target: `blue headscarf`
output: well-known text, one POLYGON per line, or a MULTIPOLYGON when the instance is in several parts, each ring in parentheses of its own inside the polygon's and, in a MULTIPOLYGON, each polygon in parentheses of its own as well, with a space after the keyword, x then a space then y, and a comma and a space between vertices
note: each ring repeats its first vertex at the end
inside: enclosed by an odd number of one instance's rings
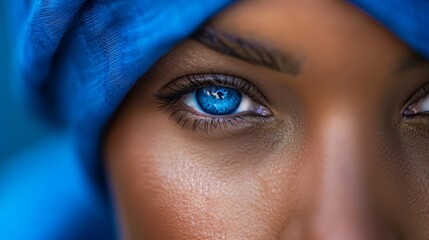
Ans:
MULTIPOLYGON (((23 163, 10 172, 12 180, 22 177, 21 181, 10 183, 7 189, 0 186, 0 191, 11 193, 0 199, 0 226, 5 229, 0 235, 0 239, 105 239, 114 238, 114 222, 106 196, 98 192, 102 183, 99 165, 99 154, 101 134, 109 119, 133 85, 155 61, 182 39, 189 35, 205 20, 228 4, 231 0, 87 0, 37 0, 27 1, 9 0, 15 49, 14 53, 17 71, 21 74, 14 82, 25 98, 40 111, 68 129, 67 133, 55 136, 30 153, 25 153, 14 160, 23 163), (43 162, 37 159, 50 159, 43 162), (25 229, 19 230, 26 224, 25 229)), ((429 0, 351 0, 351 2, 368 13, 384 25, 416 51, 429 59, 429 0)))
POLYGON ((155 0, 110 0, 106 1, 72 0, 35 0, 26 2, 17 9, 19 13, 14 16, 25 16, 25 19, 14 19, 17 39, 16 52, 20 76, 22 95, 35 107, 57 123, 67 126, 75 136, 77 148, 91 174, 97 171, 100 134, 107 121, 133 85, 157 59, 163 55, 179 41, 189 35, 206 19, 227 4, 231 0, 155 0))
POLYGON ((0 239, 115 239, 114 222, 109 204, 109 198, 103 190, 102 172, 99 153, 102 130, 129 90, 153 63, 177 43, 197 29, 205 20, 228 4, 231 0, 33 0, 29 1, 8 0, 12 41, 14 46, 13 61, 18 74, 13 83, 21 96, 36 109, 51 120, 67 129, 31 150, 9 160, 11 164, 5 175, 0 174, 0 239))
POLYGON ((349 0, 362 9, 386 27, 398 37, 408 44, 413 49, 427 59, 429 59, 429 0, 349 0))

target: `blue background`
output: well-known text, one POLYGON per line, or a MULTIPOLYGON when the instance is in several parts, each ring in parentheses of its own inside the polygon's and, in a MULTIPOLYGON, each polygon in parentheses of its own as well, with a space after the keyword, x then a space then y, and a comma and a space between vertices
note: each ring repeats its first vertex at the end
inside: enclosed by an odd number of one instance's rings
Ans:
POLYGON ((14 96, 11 86, 10 81, 13 81, 13 72, 12 65, 10 62, 10 47, 9 40, 13 41, 13 36, 8 36, 6 26, 7 13, 5 9, 5 1, 0 1, 0 164, 4 164, 6 159, 14 154, 38 141, 40 139, 47 135, 52 131, 49 126, 41 121, 22 104, 14 96))

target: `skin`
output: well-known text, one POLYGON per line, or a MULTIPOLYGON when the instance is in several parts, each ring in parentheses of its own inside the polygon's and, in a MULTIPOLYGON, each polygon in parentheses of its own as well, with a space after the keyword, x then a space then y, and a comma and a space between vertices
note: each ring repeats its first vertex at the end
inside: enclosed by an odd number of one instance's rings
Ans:
POLYGON ((429 64, 420 61, 408 47, 363 12, 344 1, 326 0, 301 0, 271 1, 242 1, 230 7, 211 20, 209 25, 223 32, 261 43, 294 57, 300 64, 299 73, 291 74, 220 53, 194 39, 186 40, 161 59, 137 84, 127 98, 106 131, 104 149, 105 163, 115 202, 122 237, 126 239, 330 239, 429 239, 429 116, 406 118, 402 114, 408 100, 429 78, 429 64), (167 84, 176 78, 195 73, 213 73, 230 74, 252 82, 267 99, 267 106, 272 112, 271 120, 241 130, 213 128, 208 131, 192 130, 179 124, 169 117, 168 110, 160 110, 160 104, 154 95, 167 84))

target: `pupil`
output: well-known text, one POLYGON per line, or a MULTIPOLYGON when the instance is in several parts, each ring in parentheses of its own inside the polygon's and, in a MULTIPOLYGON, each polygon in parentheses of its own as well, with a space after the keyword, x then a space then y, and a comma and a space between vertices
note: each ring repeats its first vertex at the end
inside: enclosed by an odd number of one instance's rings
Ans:
POLYGON ((196 100, 199 106, 203 112, 213 115, 225 115, 230 114, 235 112, 241 103, 242 95, 240 92, 232 88, 215 86, 206 87, 197 89, 195 94, 196 100))

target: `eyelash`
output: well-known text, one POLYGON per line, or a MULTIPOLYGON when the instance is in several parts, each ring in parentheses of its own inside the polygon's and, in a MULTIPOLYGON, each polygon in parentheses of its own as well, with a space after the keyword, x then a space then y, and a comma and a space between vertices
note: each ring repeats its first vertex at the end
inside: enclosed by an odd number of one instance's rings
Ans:
POLYGON ((197 74, 181 77, 174 80, 163 87, 154 95, 160 105, 160 110, 169 114, 169 118, 175 120, 178 124, 184 128, 188 128, 194 131, 199 130, 207 132, 216 128, 224 131, 240 129, 245 129, 256 124, 266 122, 272 116, 262 116, 250 113, 227 116, 204 116, 194 111, 179 101, 181 97, 194 91, 200 88, 211 86, 221 86, 233 88, 244 94, 257 103, 267 107, 268 102, 261 92, 251 83, 245 80, 235 76, 222 74, 197 74))

